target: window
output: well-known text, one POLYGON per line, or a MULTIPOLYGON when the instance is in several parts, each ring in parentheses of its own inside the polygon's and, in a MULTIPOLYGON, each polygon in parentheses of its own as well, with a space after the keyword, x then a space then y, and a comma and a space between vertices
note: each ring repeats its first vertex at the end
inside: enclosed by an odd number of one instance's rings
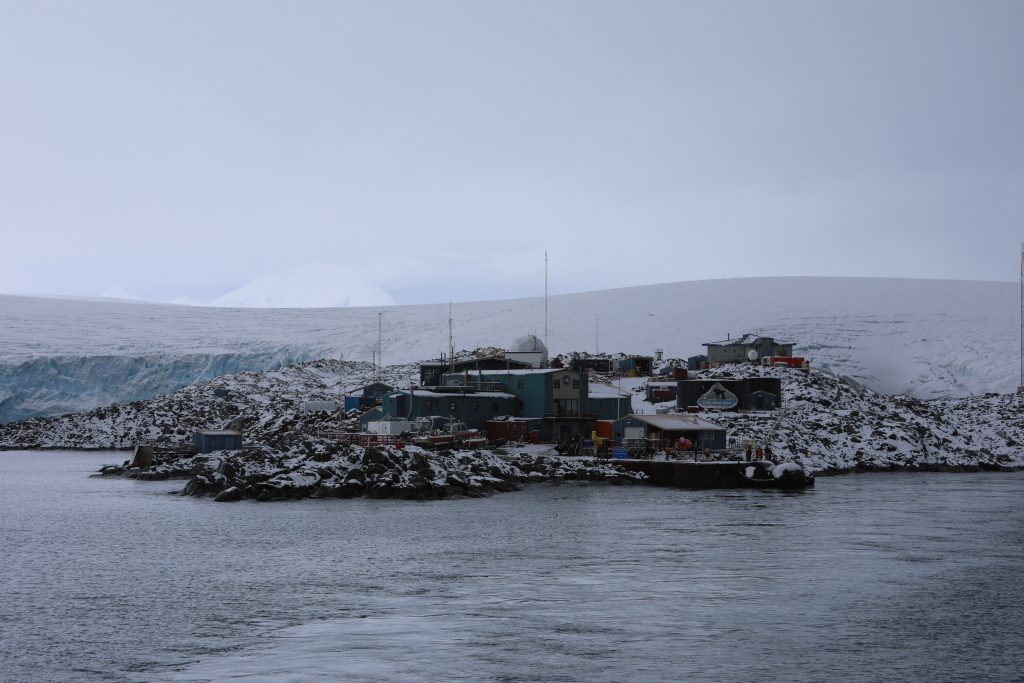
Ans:
POLYGON ((578 380, 573 380, 572 384, 572 388, 575 389, 579 389, 580 387, 580 381, 578 380))
POLYGON ((557 391, 560 387, 560 382, 558 379, 554 379, 553 382, 553 388, 557 391))
POLYGON ((476 412, 479 410, 479 406, 478 402, 474 401, 470 403, 470 409, 472 412, 476 412))
POLYGON ((517 388, 520 390, 524 389, 524 379, 520 377, 517 381, 517 388))
POLYGON ((424 405, 426 410, 431 411, 429 410, 433 410, 434 406, 434 401, 431 399, 426 399, 424 405))
POLYGON ((454 400, 449 402, 449 412, 451 413, 455 413, 456 411, 456 403, 454 400))

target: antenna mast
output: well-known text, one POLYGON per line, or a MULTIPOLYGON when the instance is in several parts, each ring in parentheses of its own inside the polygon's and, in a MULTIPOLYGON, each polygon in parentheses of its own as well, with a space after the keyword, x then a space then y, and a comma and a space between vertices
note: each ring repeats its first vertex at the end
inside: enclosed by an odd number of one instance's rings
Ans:
POLYGON ((449 308, 449 318, 448 322, 449 334, 449 361, 454 368, 454 355, 453 332, 453 326, 452 303, 450 299, 449 308))
POLYGON ((548 347, 548 255, 546 249, 544 253, 545 259, 544 295, 544 320, 545 324, 544 333, 544 341, 545 347, 548 347))
POLYGON ((381 332, 382 328, 382 319, 383 311, 378 311, 378 334, 377 357, 378 370, 377 375, 378 382, 381 378, 382 362, 382 336, 381 332))
POLYGON ((1020 276, 1021 316, 1021 380, 1017 390, 1018 393, 1024 393, 1024 243, 1022 243, 1021 252, 1021 272, 1020 276))

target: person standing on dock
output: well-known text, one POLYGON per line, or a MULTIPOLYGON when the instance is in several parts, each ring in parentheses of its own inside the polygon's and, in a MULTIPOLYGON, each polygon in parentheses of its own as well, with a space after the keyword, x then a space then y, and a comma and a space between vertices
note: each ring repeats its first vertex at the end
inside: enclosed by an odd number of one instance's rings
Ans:
POLYGON ((747 445, 745 453, 746 460, 747 462, 751 462, 752 458, 752 449, 750 445, 747 445))
POLYGON ((763 460, 764 454, 764 452, 761 446, 758 446, 755 452, 757 461, 763 460))

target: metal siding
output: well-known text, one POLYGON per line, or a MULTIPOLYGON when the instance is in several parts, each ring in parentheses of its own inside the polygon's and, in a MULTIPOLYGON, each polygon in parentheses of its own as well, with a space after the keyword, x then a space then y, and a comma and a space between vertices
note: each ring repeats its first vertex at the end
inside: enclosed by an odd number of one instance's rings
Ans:
POLYGON ((453 417, 457 420, 464 422, 469 428, 485 429, 487 421, 497 416, 516 415, 517 400, 512 398, 481 396, 468 394, 455 396, 415 396, 412 418, 438 415, 448 417, 453 417), (470 408, 473 401, 478 402, 478 410, 473 412, 470 408), (450 411, 449 405, 453 400, 456 405, 455 411, 450 411), (428 400, 433 401, 433 407, 428 409, 425 404, 428 400), (492 410, 492 403, 497 403, 497 408, 492 410))
POLYGON ((580 397, 579 402, 581 414, 588 414, 594 412, 590 407, 589 390, 589 378, 587 373, 578 373, 580 385, 580 397))
POLYGON ((525 417, 543 417, 553 403, 551 383, 553 381, 551 373, 524 375, 524 390, 513 392, 519 395, 523 402, 521 415, 525 417))
POLYGON ((599 420, 615 420, 628 414, 630 406, 630 401, 629 397, 623 397, 619 398, 611 397, 607 398, 606 397, 589 399, 589 412, 595 415, 595 418, 599 420))

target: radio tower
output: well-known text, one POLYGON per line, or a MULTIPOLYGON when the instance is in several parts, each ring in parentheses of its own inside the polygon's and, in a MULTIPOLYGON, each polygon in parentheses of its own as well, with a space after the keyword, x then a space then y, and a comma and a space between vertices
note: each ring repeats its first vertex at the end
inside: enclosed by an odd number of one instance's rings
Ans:
POLYGON ((454 353, 453 330, 453 324, 452 303, 450 299, 449 308, 448 330, 449 352, 449 362, 451 367, 451 371, 454 372, 454 353))
POLYGON ((1020 383, 1017 390, 1018 393, 1024 393, 1024 243, 1022 243, 1021 254, 1020 294, 1021 310, 1021 315, 1020 319, 1021 323, 1021 376, 1020 383))

